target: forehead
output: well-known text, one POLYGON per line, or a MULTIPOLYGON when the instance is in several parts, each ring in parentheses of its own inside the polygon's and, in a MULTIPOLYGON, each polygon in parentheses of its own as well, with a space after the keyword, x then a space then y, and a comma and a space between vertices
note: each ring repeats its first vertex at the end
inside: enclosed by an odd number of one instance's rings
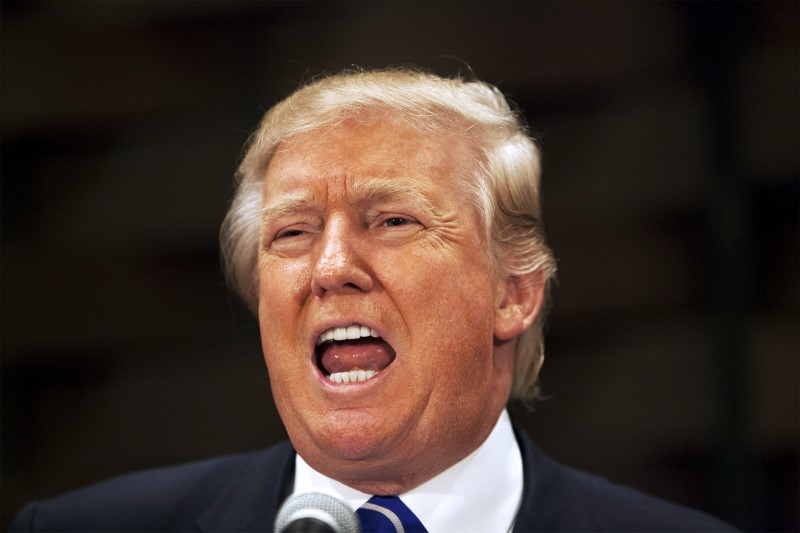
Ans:
POLYGON ((264 186, 265 200, 270 196, 338 181, 344 182, 366 178, 394 179, 421 188, 434 184, 455 187, 474 166, 476 160, 465 139, 460 136, 422 130, 392 121, 379 121, 362 124, 349 122, 296 135, 280 144, 267 168, 264 186))

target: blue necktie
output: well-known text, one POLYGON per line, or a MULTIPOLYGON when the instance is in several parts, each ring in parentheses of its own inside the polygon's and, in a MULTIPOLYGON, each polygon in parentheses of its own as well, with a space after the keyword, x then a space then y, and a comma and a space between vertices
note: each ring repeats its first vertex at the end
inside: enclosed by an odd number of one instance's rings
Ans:
POLYGON ((397 496, 375 496, 356 511, 361 523, 363 533, 427 533, 426 529, 409 508, 397 496))

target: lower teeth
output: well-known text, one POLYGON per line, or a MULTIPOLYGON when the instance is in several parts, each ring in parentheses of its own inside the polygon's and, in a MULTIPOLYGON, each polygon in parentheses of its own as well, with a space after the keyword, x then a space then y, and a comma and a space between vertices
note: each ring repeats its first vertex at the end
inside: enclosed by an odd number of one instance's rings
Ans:
POLYGON ((365 381, 375 376, 378 372, 374 370, 352 370, 348 372, 339 372, 331 374, 328 378, 330 381, 338 384, 343 383, 352 383, 365 381))

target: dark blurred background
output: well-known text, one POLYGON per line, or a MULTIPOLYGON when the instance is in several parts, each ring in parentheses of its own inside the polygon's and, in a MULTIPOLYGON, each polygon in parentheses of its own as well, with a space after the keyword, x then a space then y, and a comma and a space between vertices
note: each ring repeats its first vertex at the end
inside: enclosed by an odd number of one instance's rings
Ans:
POLYGON ((515 99, 544 148, 544 219, 561 268, 548 330, 548 356, 541 379, 549 398, 532 413, 514 409, 542 447, 558 460, 720 516, 745 530, 797 530, 798 524, 798 150, 798 2, 584 2, 12 2, 0 4, 2 101, 2 528, 22 504, 123 472, 267 446, 285 436, 271 401, 255 321, 223 284, 216 235, 232 191, 230 182, 246 138, 265 110, 311 76, 355 65, 367 67, 414 64, 448 75, 471 70, 515 99))

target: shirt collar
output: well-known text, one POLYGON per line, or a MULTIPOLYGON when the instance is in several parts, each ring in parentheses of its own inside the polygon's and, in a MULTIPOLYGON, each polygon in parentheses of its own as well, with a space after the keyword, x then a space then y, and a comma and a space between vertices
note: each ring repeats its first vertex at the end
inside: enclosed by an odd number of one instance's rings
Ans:
MULTIPOLYGON (((412 490, 400 495, 401 500, 412 510, 430 533, 453 531, 475 532, 510 531, 521 501, 523 486, 523 468, 520 450, 515 438, 508 413, 504 409, 493 430, 483 444, 462 460, 430 480, 412 490)), ((324 492, 345 501, 354 510, 364 504, 372 495, 363 493, 327 477, 310 467, 300 456, 296 455, 294 493, 311 492, 324 492)))

